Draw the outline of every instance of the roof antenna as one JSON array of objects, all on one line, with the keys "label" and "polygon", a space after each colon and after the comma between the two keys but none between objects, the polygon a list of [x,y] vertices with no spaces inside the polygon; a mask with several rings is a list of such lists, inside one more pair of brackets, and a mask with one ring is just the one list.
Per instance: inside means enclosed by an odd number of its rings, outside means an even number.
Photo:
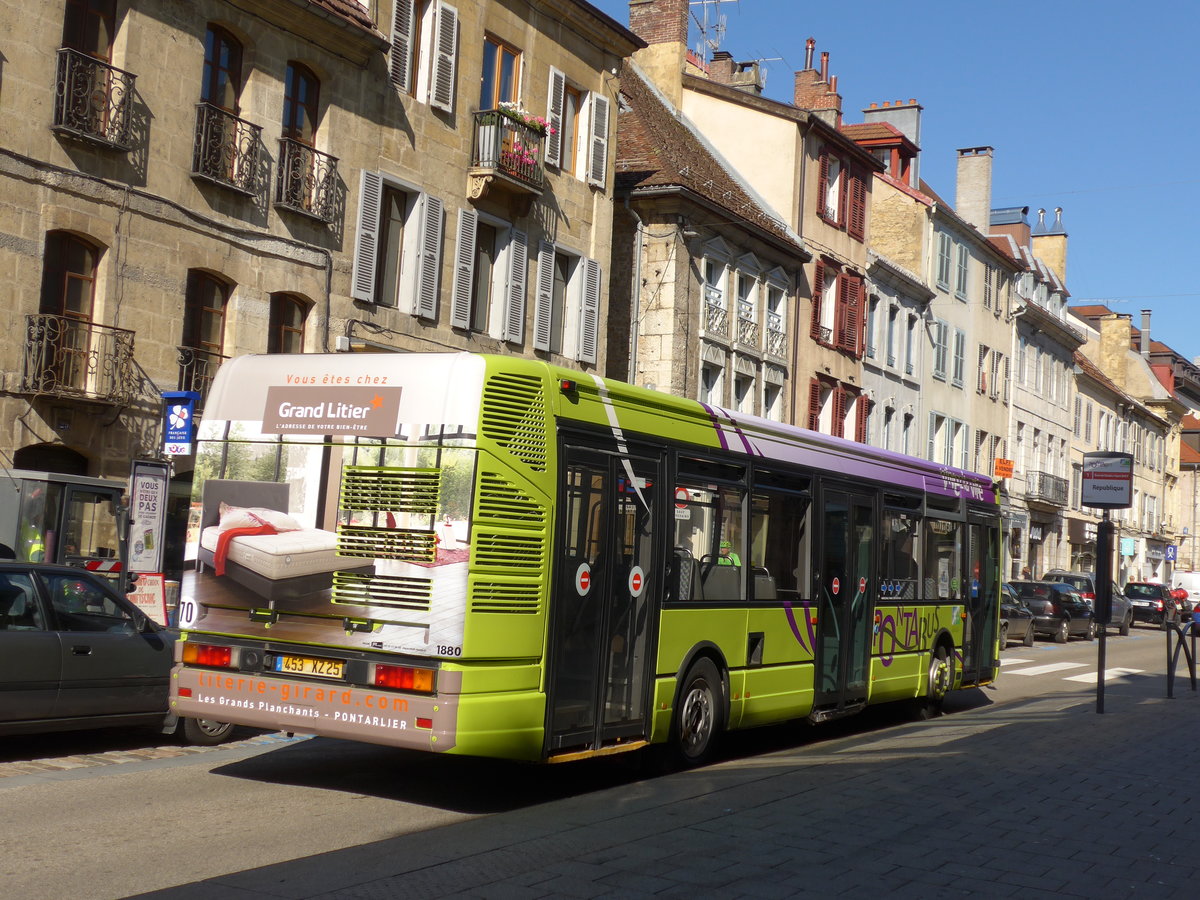
[{"label": "roof antenna", "polygon": [[[702,18],[698,17],[694,9],[689,12],[701,35],[696,46],[696,54],[706,63],[711,61],[711,52],[718,50],[725,35],[727,24],[727,17],[720,12],[721,2],[733,2],[737,4],[740,12],[740,0],[690,0],[690,7],[702,7]],[[710,8],[711,6],[714,19],[710,25]]]}]

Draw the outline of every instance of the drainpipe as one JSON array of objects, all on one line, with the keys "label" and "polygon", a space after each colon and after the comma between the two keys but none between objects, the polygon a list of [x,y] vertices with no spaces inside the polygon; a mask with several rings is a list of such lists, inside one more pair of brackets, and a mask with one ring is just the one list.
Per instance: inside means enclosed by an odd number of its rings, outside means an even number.
[{"label": "drainpipe", "polygon": [[630,330],[630,370],[626,381],[631,384],[637,384],[638,349],[639,341],[640,292],[643,245],[643,223],[638,214],[631,208],[629,195],[626,195],[624,204],[627,211],[636,220],[636,233],[630,304],[631,317]]}]

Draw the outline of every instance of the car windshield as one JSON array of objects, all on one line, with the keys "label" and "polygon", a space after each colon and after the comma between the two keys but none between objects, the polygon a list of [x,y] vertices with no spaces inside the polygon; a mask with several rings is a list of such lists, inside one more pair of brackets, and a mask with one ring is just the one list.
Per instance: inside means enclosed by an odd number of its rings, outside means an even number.
[{"label": "car windshield", "polygon": [[1051,575],[1048,579],[1070,585],[1077,590],[1085,591],[1090,589],[1090,578],[1085,576],[1071,575]]}]

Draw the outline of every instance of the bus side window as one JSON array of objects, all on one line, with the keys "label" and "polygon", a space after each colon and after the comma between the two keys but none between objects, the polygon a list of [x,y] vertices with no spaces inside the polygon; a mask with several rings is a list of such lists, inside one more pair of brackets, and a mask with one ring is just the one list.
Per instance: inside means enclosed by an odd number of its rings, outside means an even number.
[{"label": "bus side window", "polygon": [[751,502],[749,553],[752,597],[758,600],[780,599],[794,602],[806,594],[801,585],[808,584],[808,549],[807,516],[810,505],[809,480],[804,477],[772,472],[757,472]]}]

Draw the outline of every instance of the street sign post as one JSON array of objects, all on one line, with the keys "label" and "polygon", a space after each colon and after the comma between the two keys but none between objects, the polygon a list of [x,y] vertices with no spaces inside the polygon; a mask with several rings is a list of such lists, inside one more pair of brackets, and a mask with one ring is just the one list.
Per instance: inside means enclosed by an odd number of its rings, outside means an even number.
[{"label": "street sign post", "polygon": [[1098,650],[1097,697],[1097,713],[1104,713],[1104,695],[1107,627],[1111,620],[1112,598],[1112,565],[1114,526],[1110,518],[1110,509],[1129,508],[1132,504],[1132,484],[1133,458],[1131,454],[1115,452],[1084,453],[1083,462],[1081,500],[1082,505],[1102,509],[1103,513],[1097,531],[1096,581],[1094,619],[1100,626]]}]

